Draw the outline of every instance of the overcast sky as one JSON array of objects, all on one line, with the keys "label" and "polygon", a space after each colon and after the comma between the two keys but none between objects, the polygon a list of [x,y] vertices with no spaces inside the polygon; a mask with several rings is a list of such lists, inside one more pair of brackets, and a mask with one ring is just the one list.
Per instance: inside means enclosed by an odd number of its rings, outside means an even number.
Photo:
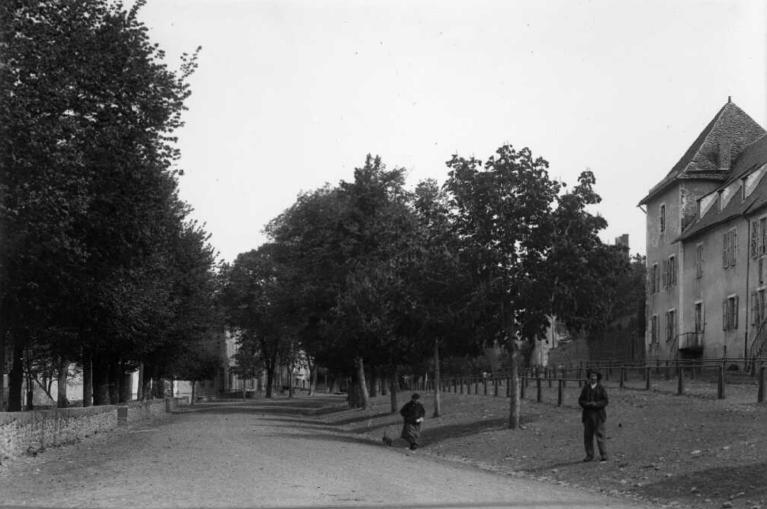
[{"label": "overcast sky", "polygon": [[180,53],[202,46],[184,128],[178,133],[182,167],[181,195],[212,234],[211,241],[227,262],[266,241],[262,231],[266,223],[292,204],[299,192],[353,178],[353,169],[362,165],[366,153],[379,154],[388,167],[406,167],[409,187],[428,177],[442,182],[448,174],[444,163],[453,153],[485,159],[506,142],[549,160],[551,176],[572,184],[583,169],[593,170],[603,202],[596,208],[610,223],[602,239],[611,242],[621,233],[629,233],[632,252],[645,253],[645,216],[636,205],[649,189],[668,172],[728,97],[763,126],[767,115],[767,3],[760,0],[674,1],[577,1],[487,1],[149,0],[140,15],[175,69]]}]

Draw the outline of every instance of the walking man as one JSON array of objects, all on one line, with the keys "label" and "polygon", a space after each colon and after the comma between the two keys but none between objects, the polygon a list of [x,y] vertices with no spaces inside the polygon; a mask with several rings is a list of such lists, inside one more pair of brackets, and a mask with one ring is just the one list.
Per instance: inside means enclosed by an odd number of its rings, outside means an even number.
[{"label": "walking man", "polygon": [[400,413],[404,420],[401,438],[408,440],[410,451],[415,451],[419,445],[418,441],[420,436],[421,427],[425,414],[425,410],[423,406],[418,400],[420,396],[416,392],[411,396],[411,400],[401,408]]},{"label": "walking man", "polygon": [[605,438],[606,407],[608,403],[608,398],[605,388],[600,384],[601,374],[594,370],[587,370],[587,384],[583,387],[579,399],[579,404],[582,409],[582,420],[584,427],[584,444],[586,453],[585,462],[594,461],[594,438],[596,437],[597,445],[600,455],[600,461],[607,461]]}]

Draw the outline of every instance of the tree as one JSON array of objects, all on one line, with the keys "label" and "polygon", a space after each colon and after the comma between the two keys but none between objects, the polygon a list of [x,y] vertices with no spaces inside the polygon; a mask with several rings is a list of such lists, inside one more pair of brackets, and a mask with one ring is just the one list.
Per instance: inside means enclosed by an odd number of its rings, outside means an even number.
[{"label": "tree", "polygon": [[[184,103],[190,92],[187,80],[196,67],[196,58],[184,56],[179,71],[171,71],[163,62],[163,52],[149,40],[147,28],[136,19],[142,1],[126,12],[121,4],[100,0],[42,0],[34,2],[15,0],[0,5],[4,28],[0,33],[2,97],[0,104],[0,197],[0,228],[4,241],[0,255],[0,312],[6,338],[11,338],[15,365],[11,378],[11,408],[18,408],[21,373],[19,358],[34,340],[56,340],[51,351],[64,360],[76,359],[84,352],[83,364],[86,380],[90,379],[91,354],[96,356],[97,403],[114,398],[120,366],[124,366],[137,337],[150,338],[134,331],[147,331],[146,309],[168,314],[162,307],[171,285],[163,268],[167,259],[162,247],[177,233],[188,210],[177,198],[177,171],[173,166],[178,155],[171,132],[180,126]],[[69,334],[52,336],[41,332],[51,327],[75,333],[78,340],[62,342]]]},{"label": "tree", "polygon": [[545,257],[552,231],[551,208],[560,186],[548,177],[548,163],[540,158],[534,158],[528,148],[518,151],[509,145],[501,146],[485,163],[474,158],[466,159],[455,156],[447,163],[450,170],[445,186],[451,197],[451,210],[458,235],[462,238],[462,255],[470,266],[475,277],[472,299],[476,318],[485,323],[486,341],[497,341],[508,346],[511,352],[512,381],[510,417],[510,428],[519,427],[518,346],[517,338],[526,337],[545,328],[545,316],[537,309],[531,308],[525,293],[535,286],[530,269],[539,265]]},{"label": "tree", "polygon": [[233,265],[226,270],[224,286],[221,297],[227,326],[240,332],[239,342],[241,347],[246,346],[246,351],[258,352],[267,374],[266,397],[271,399],[276,369],[280,358],[285,358],[289,352],[290,340],[295,334],[296,309],[289,284],[283,284],[288,269],[280,260],[281,245],[267,243],[254,250],[238,255]]}]

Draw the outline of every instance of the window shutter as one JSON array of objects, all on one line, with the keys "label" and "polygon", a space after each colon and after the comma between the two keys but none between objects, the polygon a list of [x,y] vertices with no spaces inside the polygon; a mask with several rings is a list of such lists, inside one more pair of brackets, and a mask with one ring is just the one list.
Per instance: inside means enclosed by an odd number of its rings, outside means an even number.
[{"label": "window shutter", "polygon": [[758,254],[758,248],[759,228],[758,230],[759,223],[755,220],[751,221],[750,252],[751,257],[755,259]]},{"label": "window shutter", "polygon": [[760,224],[759,231],[761,239],[759,249],[759,253],[764,254],[766,249],[767,243],[767,218],[762,218],[759,222]]},{"label": "window shutter", "polygon": [[736,266],[737,244],[737,230],[733,230],[731,233],[730,248],[730,261],[731,259],[730,266]]},{"label": "window shutter", "polygon": [[728,240],[729,234],[724,232],[723,236],[722,249],[722,258],[723,268],[727,269],[728,265],[728,255],[727,251],[728,247]]},{"label": "window shutter", "polygon": [[734,305],[732,321],[733,323],[733,329],[737,329],[738,327],[738,318],[739,300],[739,296],[736,295],[734,298]]},{"label": "window shutter", "polygon": [[668,285],[668,261],[663,259],[662,264],[661,276],[662,278],[662,287],[667,289]]},{"label": "window shutter", "polygon": [[677,269],[677,260],[675,256],[671,261],[672,267],[672,285],[676,285],[677,283],[678,270]]},{"label": "window shutter", "polygon": [[726,331],[728,327],[727,312],[727,300],[725,297],[722,302],[722,330]]}]

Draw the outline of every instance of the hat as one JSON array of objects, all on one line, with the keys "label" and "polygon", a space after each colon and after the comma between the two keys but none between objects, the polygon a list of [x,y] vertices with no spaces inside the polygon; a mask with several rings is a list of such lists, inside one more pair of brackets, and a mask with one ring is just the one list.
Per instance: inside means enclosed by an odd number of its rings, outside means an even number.
[{"label": "hat", "polygon": [[600,372],[595,369],[587,369],[586,373],[586,377],[587,379],[590,378],[591,374],[596,374],[598,382],[599,381],[601,381],[602,376]]},{"label": "hat", "polygon": [[415,394],[412,394],[411,398],[412,400],[416,400],[420,398],[420,395],[417,393],[413,393]]}]

